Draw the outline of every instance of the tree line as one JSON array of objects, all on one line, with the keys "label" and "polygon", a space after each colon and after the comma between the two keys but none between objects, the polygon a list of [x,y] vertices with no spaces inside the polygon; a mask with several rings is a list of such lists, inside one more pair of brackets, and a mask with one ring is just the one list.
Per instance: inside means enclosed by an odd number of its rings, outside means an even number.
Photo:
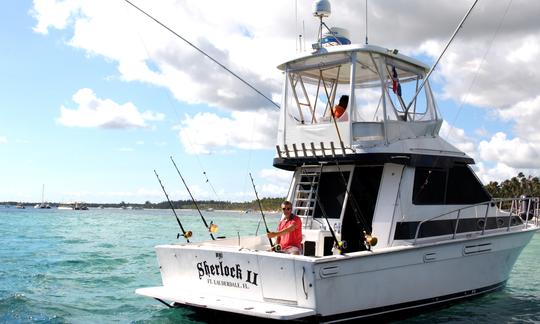
[{"label": "tree line", "polygon": [[[493,181],[484,186],[490,195],[495,198],[516,198],[522,195],[536,197],[540,197],[540,177],[526,176],[521,172],[516,176],[501,182]],[[202,209],[258,211],[260,208],[256,199],[248,202],[238,202],[207,200],[197,201],[198,208]],[[127,203],[123,201],[119,203],[87,203],[86,205],[90,207],[120,208],[129,206],[134,207],[139,207],[151,209],[165,209],[170,208],[169,202],[165,201],[154,203],[147,201],[143,204],[137,203]],[[263,210],[267,211],[272,210],[279,211],[281,203],[286,199],[284,198],[262,198],[260,202]],[[175,209],[195,209],[196,207],[192,200],[176,200],[171,202]],[[4,202],[0,202],[3,205],[15,205],[19,203],[14,201],[8,201]],[[23,205],[32,205],[36,203],[27,202]]]},{"label": "tree line", "polygon": [[534,177],[530,175],[526,177],[521,171],[517,176],[510,179],[505,180],[500,183],[493,181],[489,183],[485,186],[486,189],[492,197],[497,198],[514,198],[519,197],[522,195],[533,197],[540,197],[540,180],[538,177]]}]

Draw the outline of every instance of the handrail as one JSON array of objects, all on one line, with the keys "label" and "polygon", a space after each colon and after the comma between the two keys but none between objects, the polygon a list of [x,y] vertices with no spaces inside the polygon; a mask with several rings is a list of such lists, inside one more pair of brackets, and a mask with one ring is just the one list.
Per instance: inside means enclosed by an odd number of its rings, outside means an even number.
[{"label": "handrail", "polygon": [[[483,219],[484,223],[481,233],[481,236],[485,234],[490,206],[493,207],[497,207],[496,212],[503,210],[503,203],[510,201],[511,203],[510,209],[508,212],[508,218],[509,216],[507,231],[511,230],[510,229],[513,217],[518,217],[526,228],[529,223],[529,219],[534,220],[534,225],[538,227],[540,219],[540,198],[536,197],[520,197],[516,198],[493,198],[492,200],[471,205],[455,209],[433,217],[420,221],[416,229],[413,245],[416,244],[421,227],[425,223],[450,214],[457,213],[452,239],[455,239],[457,232],[461,215],[461,211],[472,208],[476,208],[480,206],[486,206],[486,211]],[[524,214],[525,216],[525,221],[519,216]],[[521,204],[526,202],[526,207]],[[531,206],[532,208],[532,217],[531,214]],[[491,217],[497,217],[497,212],[496,215]]]}]

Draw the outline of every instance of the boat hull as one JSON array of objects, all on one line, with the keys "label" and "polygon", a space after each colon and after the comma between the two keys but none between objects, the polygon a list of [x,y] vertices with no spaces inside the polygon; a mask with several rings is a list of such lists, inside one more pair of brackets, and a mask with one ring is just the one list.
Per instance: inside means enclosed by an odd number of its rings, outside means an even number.
[{"label": "boat hull", "polygon": [[362,252],[320,258],[287,255],[252,249],[244,249],[231,245],[165,245],[156,247],[164,286],[139,289],[137,293],[174,303],[259,317],[284,320],[308,318],[330,321],[377,316],[430,307],[489,292],[503,287],[517,258],[534,233],[535,229],[524,230],[486,235],[477,238],[457,239],[438,243],[388,248],[373,252]]}]

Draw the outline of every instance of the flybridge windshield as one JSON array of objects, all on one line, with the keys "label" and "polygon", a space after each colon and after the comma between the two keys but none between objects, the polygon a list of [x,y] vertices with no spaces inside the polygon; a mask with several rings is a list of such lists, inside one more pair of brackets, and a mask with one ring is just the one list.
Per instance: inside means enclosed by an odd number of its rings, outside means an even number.
[{"label": "flybridge windshield", "polygon": [[[333,113],[338,121],[371,122],[380,122],[385,120],[406,121],[430,121],[438,119],[435,103],[428,82],[416,97],[414,97],[425,76],[426,68],[413,62],[409,62],[391,53],[387,55],[376,51],[361,51],[357,50],[313,55],[290,62],[283,66],[287,73],[287,86],[284,104],[289,115],[301,124],[317,124],[330,122]],[[342,108],[343,114],[334,111],[339,104],[347,106]]]}]

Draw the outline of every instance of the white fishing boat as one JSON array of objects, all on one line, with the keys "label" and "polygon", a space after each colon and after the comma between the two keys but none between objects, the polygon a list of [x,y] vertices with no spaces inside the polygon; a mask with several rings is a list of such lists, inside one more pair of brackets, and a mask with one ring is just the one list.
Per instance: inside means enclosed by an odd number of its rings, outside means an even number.
[{"label": "white fishing boat", "polygon": [[[154,298],[173,307],[182,305],[270,319],[287,320],[341,321],[432,307],[500,289],[505,285],[516,259],[538,229],[539,198],[492,199],[472,170],[473,159],[438,136],[442,121],[427,76],[431,68],[417,60],[379,46],[350,44],[343,29],[334,28],[324,34],[323,18],[330,13],[328,1],[318,1],[314,8],[321,22],[320,40],[313,46],[313,52],[303,54],[278,66],[285,75],[274,167],[295,171],[287,198],[293,203],[293,212],[301,217],[303,226],[303,256],[272,252],[267,236],[236,237],[199,242],[160,245],[155,247],[163,286],[136,289],[138,294]],[[345,109],[342,117],[336,118],[329,113],[340,98]],[[372,104],[366,100],[366,92],[379,98]]]},{"label": "white fishing boat", "polygon": [[62,210],[87,210],[89,209],[85,202],[71,202],[69,203],[67,203],[58,205],[57,209]]}]

